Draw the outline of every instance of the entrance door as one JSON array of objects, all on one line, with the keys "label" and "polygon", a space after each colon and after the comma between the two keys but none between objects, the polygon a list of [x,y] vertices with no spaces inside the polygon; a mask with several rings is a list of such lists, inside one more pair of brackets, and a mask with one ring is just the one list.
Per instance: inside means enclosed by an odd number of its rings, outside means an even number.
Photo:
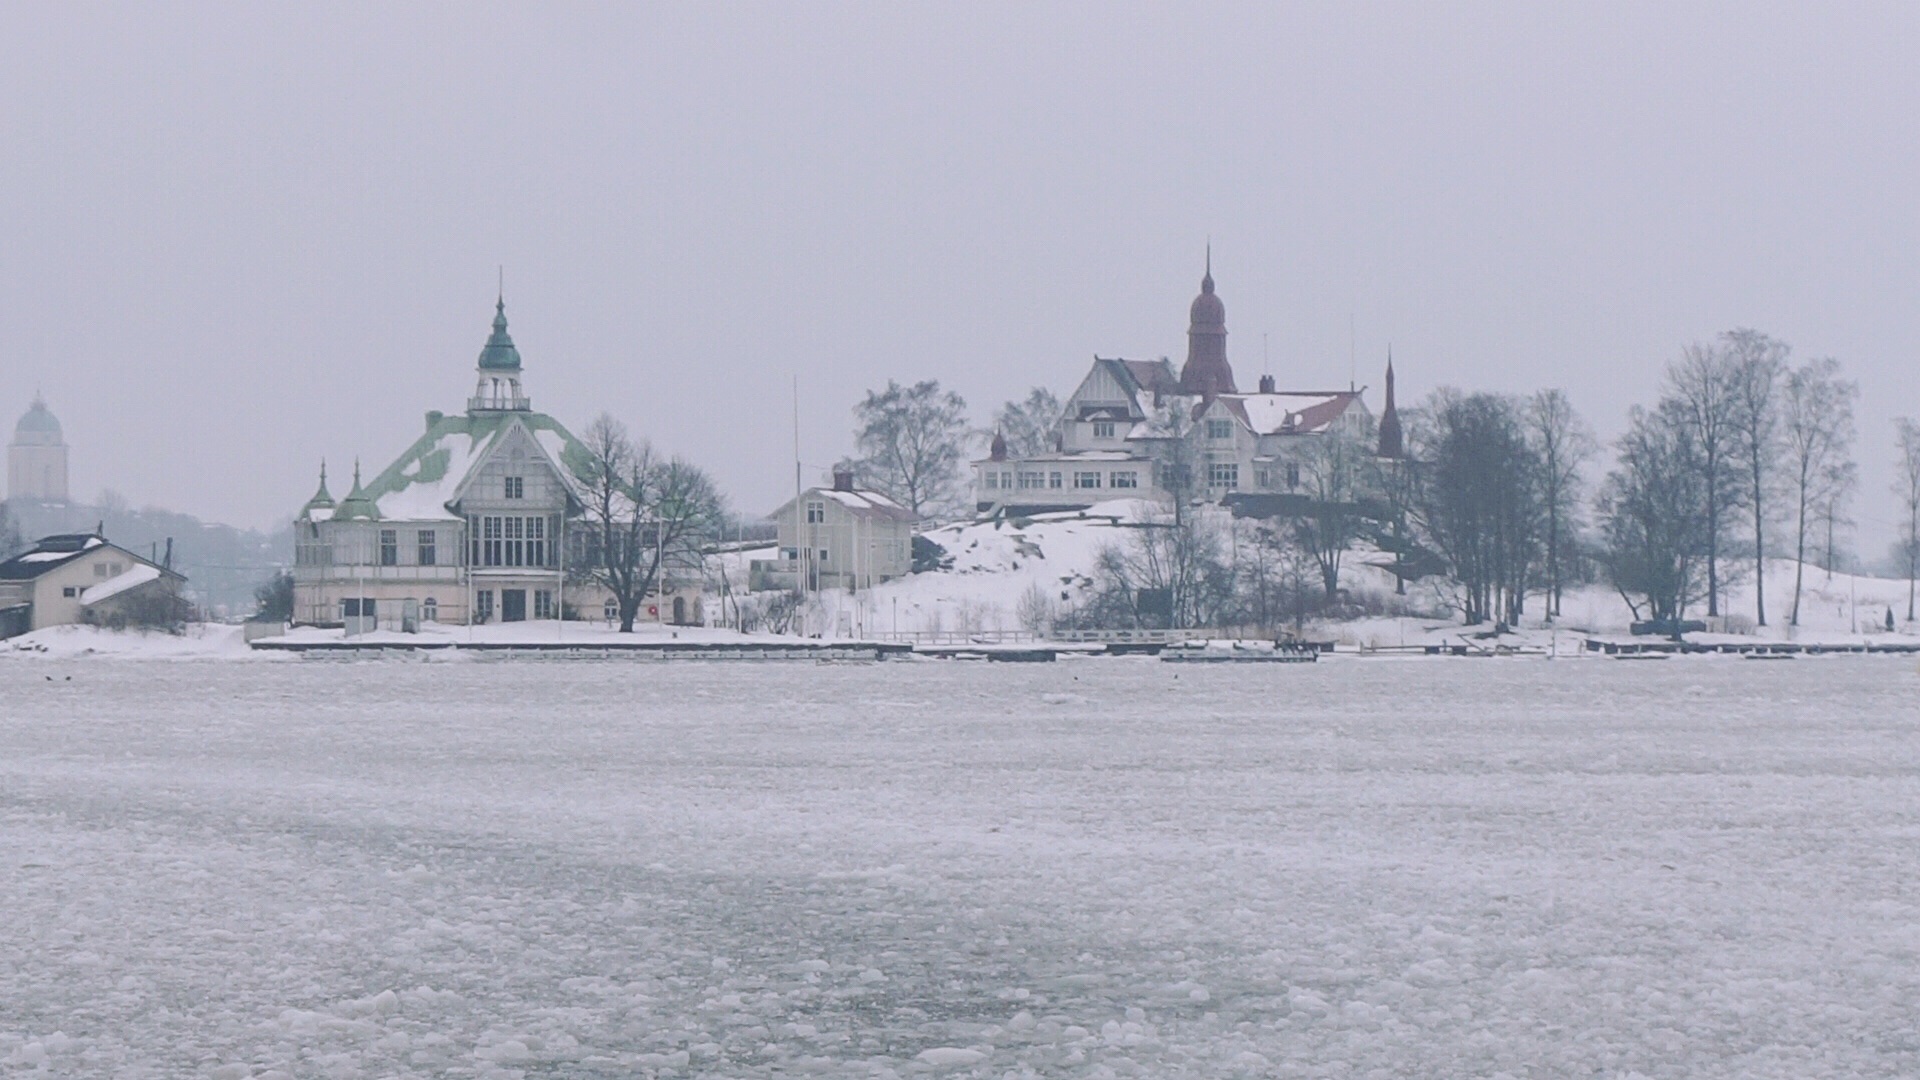
[{"label": "entrance door", "polygon": [[684,597],[675,597],[673,601],[673,624],[678,625],[686,625],[686,603]]},{"label": "entrance door", "polygon": [[501,591],[502,622],[526,621],[526,610],[527,592],[523,589],[507,589]]}]

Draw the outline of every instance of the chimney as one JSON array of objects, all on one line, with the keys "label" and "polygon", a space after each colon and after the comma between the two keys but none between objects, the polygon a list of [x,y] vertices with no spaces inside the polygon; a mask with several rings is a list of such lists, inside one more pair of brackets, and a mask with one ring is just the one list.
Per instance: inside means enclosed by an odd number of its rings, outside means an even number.
[{"label": "chimney", "polygon": [[850,470],[834,470],[833,475],[833,490],[840,492],[852,492],[854,488],[854,473]]},{"label": "chimney", "polygon": [[1258,385],[1260,394],[1272,394],[1276,392],[1274,377],[1268,373],[1260,377]]},{"label": "chimney", "polygon": [[437,410],[433,410],[425,412],[425,427],[429,431],[444,418],[444,414]]}]

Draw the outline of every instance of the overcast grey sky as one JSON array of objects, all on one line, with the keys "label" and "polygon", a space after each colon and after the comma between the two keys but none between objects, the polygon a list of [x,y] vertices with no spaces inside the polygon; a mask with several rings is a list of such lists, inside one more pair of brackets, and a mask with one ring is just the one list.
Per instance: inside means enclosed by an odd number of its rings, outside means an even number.
[{"label": "overcast grey sky", "polygon": [[42,387],[73,444],[73,485],[245,525],[277,522],[309,495],[318,461],[380,469],[418,434],[424,410],[462,408],[504,263],[508,308],[534,405],[579,429],[601,408],[710,468],[742,510],[769,510],[791,486],[790,378],[799,375],[804,460],[821,468],[851,447],[849,408],[867,386],[937,376],[985,414],[1038,382],[1067,393],[1095,354],[1177,358],[1209,235],[1240,380],[1259,375],[1263,332],[1283,386],[1343,385],[1349,377],[1349,318],[1372,401],[1389,341],[1408,397],[1442,383],[1517,392],[1555,384],[1608,436],[1685,342],[1747,324],[1841,361],[1862,384],[1863,523],[1883,519],[1890,416],[1920,411],[1913,366],[1919,353],[1920,5],[1844,4],[673,5],[12,5],[0,9],[10,59],[0,70],[1,415],[10,423]]}]

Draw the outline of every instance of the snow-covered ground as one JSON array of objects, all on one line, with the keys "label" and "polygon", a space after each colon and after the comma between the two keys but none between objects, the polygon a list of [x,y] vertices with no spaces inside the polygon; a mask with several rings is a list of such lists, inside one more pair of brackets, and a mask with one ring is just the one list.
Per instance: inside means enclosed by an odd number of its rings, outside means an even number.
[{"label": "snow-covered ground", "polygon": [[1912,660],[1851,657],[1763,664],[1715,658],[1660,664],[1352,659],[1302,666],[1195,667],[1125,659],[1019,666],[897,662],[876,665],[364,664],[93,664],[72,660],[0,665],[0,1072],[69,1077],[707,1076],[1894,1077],[1920,1075],[1920,757]]},{"label": "snow-covered ground", "polygon": [[182,634],[134,630],[116,631],[98,627],[79,625],[55,626],[0,641],[0,659],[67,659],[83,657],[109,657],[121,659],[156,659],[161,660],[246,658],[259,655],[248,648],[240,625],[190,624]]}]

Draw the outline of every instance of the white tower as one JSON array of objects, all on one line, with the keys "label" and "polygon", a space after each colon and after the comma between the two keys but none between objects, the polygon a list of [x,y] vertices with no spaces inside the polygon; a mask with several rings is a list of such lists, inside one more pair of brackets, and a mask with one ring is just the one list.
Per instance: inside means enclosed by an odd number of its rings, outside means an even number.
[{"label": "white tower", "polygon": [[17,423],[13,440],[8,449],[8,497],[12,500],[64,503],[69,499],[68,474],[68,448],[63,440],[60,424],[37,394],[32,405]]}]

